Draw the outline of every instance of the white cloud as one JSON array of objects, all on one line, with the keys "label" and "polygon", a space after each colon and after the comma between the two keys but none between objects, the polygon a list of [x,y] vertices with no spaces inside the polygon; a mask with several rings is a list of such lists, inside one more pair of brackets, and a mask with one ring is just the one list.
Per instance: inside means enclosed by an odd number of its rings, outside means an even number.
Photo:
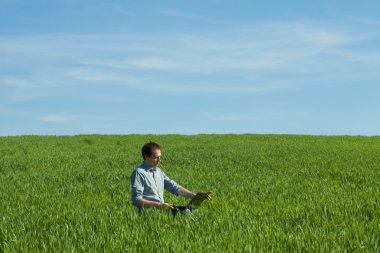
[{"label": "white cloud", "polygon": [[101,71],[96,71],[88,69],[75,69],[77,70],[72,70],[68,72],[64,75],[71,78],[76,79],[87,81],[99,82],[106,81],[124,81],[126,77],[118,76],[114,75],[100,72]]},{"label": "white cloud", "polygon": [[379,19],[375,19],[366,17],[351,17],[351,19],[358,23],[364,24],[367,25],[380,26],[380,21]]},{"label": "white cloud", "polygon": [[[111,67],[129,68],[134,67],[189,71],[223,71],[230,68],[234,69],[241,68],[250,69],[272,66],[297,56],[309,55],[327,47],[338,46],[351,41],[353,37],[348,34],[319,26],[293,22],[287,23],[277,23],[257,24],[228,31],[217,31],[207,34],[179,34],[152,38],[148,36],[142,37],[131,36],[54,34],[42,36],[21,37],[1,39],[0,44],[4,50],[14,52],[13,56],[17,56],[17,52],[27,53],[29,59],[31,55],[42,56],[52,60],[62,60],[80,63],[92,62]],[[99,58],[99,53],[105,55]]]},{"label": "white cloud", "polygon": [[[40,36],[0,38],[0,52],[6,56],[0,62],[0,66],[9,64],[19,69],[27,69],[29,73],[21,73],[16,78],[0,70],[0,77],[7,86],[20,89],[29,87],[48,90],[54,87],[86,85],[94,83],[98,85],[123,85],[137,89],[180,93],[191,92],[195,93],[214,92],[258,92],[290,89],[302,85],[309,85],[311,77],[323,80],[344,78],[349,79],[351,75],[358,75],[359,71],[349,71],[357,67],[357,63],[374,63],[380,60],[380,51],[357,52],[350,46],[354,43],[360,43],[360,39],[368,39],[365,32],[351,31],[344,27],[332,27],[323,24],[300,22],[244,24],[233,30],[221,30],[208,33],[165,35],[152,37],[148,35],[143,36],[97,35],[53,34]],[[246,78],[244,82],[227,82],[222,79],[225,73]],[[365,69],[367,76],[373,75]],[[208,77],[203,81],[201,80],[203,76]],[[339,71],[344,68],[346,72]],[[351,65],[355,61],[355,66]]]},{"label": "white cloud", "polygon": [[25,88],[30,87],[30,83],[27,81],[22,79],[12,78],[14,77],[6,78],[6,77],[1,80],[0,81],[0,85],[2,84],[6,86],[18,89],[22,89]]},{"label": "white cloud", "polygon": [[41,121],[48,122],[57,123],[70,121],[73,118],[70,115],[66,114],[50,114],[42,116],[40,118]]},{"label": "white cloud", "polygon": [[211,116],[210,118],[217,121],[253,121],[258,120],[258,118],[254,116],[250,115],[242,115],[234,114],[232,115],[223,115]]},{"label": "white cloud", "polygon": [[153,69],[172,70],[184,70],[184,68],[180,66],[184,64],[175,64],[179,62],[177,62],[167,59],[156,57],[145,57],[132,61],[130,65],[141,68]]},{"label": "white cloud", "polygon": [[215,20],[205,18],[205,17],[192,14],[190,14],[187,12],[176,10],[172,9],[174,10],[164,10],[166,11],[161,10],[155,11],[159,14],[163,14],[164,15],[182,19],[186,19],[194,21],[209,22],[215,22]]}]

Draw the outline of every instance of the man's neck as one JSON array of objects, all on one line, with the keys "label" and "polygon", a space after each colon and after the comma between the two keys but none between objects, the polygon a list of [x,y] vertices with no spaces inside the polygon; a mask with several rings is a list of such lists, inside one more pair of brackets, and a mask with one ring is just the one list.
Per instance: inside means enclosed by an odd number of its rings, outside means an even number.
[{"label": "man's neck", "polygon": [[153,166],[153,167],[149,165],[144,161],[143,162],[148,169],[148,170],[153,171],[155,171],[157,167],[155,166]]}]

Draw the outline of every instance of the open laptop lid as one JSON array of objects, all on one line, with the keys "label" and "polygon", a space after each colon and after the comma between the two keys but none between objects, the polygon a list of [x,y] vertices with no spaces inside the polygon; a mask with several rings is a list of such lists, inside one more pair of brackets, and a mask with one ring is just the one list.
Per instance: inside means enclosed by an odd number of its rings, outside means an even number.
[{"label": "open laptop lid", "polygon": [[206,194],[201,193],[197,193],[195,197],[189,202],[188,206],[198,207],[199,206],[203,203],[203,201],[207,199],[208,198],[204,195]]},{"label": "open laptop lid", "polygon": [[187,206],[174,206],[175,208],[171,210],[174,218],[179,212],[182,213],[186,213],[187,211],[191,211],[198,208],[201,204],[205,200],[207,199],[207,195],[203,193],[197,193],[195,197],[191,200]]}]

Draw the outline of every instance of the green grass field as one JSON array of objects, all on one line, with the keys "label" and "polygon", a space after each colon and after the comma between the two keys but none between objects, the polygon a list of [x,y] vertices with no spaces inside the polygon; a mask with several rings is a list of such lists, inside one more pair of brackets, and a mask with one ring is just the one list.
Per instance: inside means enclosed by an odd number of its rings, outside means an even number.
[{"label": "green grass field", "polygon": [[[261,135],[200,135],[190,136],[168,135],[136,135],[104,136],[90,135],[73,137],[35,136],[0,137],[0,252],[272,252],[380,252],[380,137]],[[163,159],[161,166],[168,176],[185,187],[194,191],[213,191],[213,201],[204,203],[197,214],[179,216],[175,219],[167,212],[152,210],[139,217],[131,203],[130,188],[130,176],[133,169],[142,161],[140,151],[142,145],[149,140],[161,143]],[[176,204],[185,204],[189,200],[166,193],[166,201]]]}]

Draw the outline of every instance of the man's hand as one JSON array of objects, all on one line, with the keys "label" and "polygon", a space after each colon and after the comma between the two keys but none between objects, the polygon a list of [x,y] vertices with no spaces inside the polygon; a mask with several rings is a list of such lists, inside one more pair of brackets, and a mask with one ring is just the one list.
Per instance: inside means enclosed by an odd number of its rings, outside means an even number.
[{"label": "man's hand", "polygon": [[170,203],[167,203],[161,202],[159,207],[162,209],[171,209],[169,210],[174,209],[176,208]]},{"label": "man's hand", "polygon": [[212,192],[201,192],[197,193],[200,194],[204,199],[211,200],[211,198]]}]

